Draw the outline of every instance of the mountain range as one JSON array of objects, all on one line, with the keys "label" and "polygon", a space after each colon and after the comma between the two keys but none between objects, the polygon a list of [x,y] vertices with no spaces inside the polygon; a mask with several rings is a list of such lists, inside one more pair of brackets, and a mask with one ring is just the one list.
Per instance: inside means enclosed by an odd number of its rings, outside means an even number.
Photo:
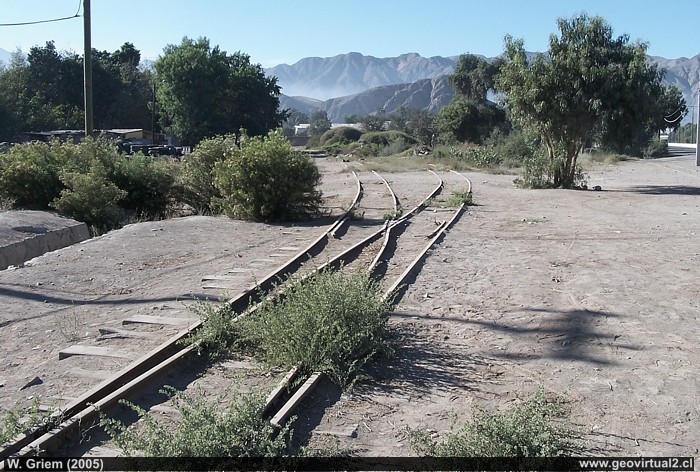
[{"label": "mountain range", "polygon": [[[306,57],[292,65],[282,64],[264,70],[267,75],[276,77],[282,89],[280,104],[282,108],[294,108],[309,115],[318,110],[325,110],[330,120],[337,123],[344,122],[346,116],[355,114],[361,116],[381,110],[390,113],[401,107],[425,108],[435,113],[452,100],[453,91],[446,77],[454,71],[458,56],[444,57],[423,57],[415,53],[404,54],[397,57],[381,58],[351,52],[331,57]],[[665,82],[679,87],[690,107],[696,105],[695,91],[700,87],[700,54],[690,58],[667,59],[657,56],[649,56],[650,60],[666,71]],[[10,52],[0,49],[0,62],[9,63],[11,56]],[[690,115],[685,119],[690,122]]]},{"label": "mountain range", "polygon": [[[414,53],[391,58],[377,58],[353,52],[326,58],[305,58],[292,65],[283,64],[264,70],[268,76],[276,76],[282,89],[280,104],[282,108],[293,108],[305,113],[310,114],[318,110],[325,110],[332,122],[344,122],[347,115],[364,115],[381,110],[390,113],[401,107],[425,108],[435,112],[452,100],[453,92],[446,77],[454,70],[458,56],[442,57],[438,56],[426,58]],[[650,60],[666,70],[665,83],[679,86],[689,106],[695,105],[694,92],[700,85],[700,53],[692,58],[669,59],[650,55]]]}]

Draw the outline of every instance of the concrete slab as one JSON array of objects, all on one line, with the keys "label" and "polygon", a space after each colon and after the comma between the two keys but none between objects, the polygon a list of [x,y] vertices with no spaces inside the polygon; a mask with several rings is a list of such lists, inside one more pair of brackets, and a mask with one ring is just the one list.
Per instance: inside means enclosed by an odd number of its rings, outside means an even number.
[{"label": "concrete slab", "polygon": [[0,212],[0,270],[5,269],[11,265],[15,266],[46,253],[72,245],[90,238],[90,234],[86,224],[50,212],[22,210]]}]

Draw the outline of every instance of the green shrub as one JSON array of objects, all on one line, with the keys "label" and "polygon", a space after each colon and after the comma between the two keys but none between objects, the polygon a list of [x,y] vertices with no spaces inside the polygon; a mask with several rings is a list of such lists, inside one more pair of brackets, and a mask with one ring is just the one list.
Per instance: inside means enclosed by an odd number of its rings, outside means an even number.
[{"label": "green shrub", "polygon": [[449,208],[455,208],[461,206],[463,203],[469,206],[472,202],[472,193],[464,191],[453,191],[450,195],[445,202],[445,206]]},{"label": "green shrub", "polygon": [[386,146],[381,149],[379,153],[380,156],[391,156],[399,154],[405,151],[414,145],[410,142],[403,139],[402,137],[391,142]]},{"label": "green shrub", "polygon": [[126,193],[120,203],[122,207],[139,215],[159,216],[165,213],[172,196],[175,178],[174,171],[162,158],[146,156],[140,153],[129,156],[118,155],[108,176],[111,182]]},{"label": "green shrub", "polygon": [[168,387],[160,392],[169,396],[179,414],[179,419],[157,420],[144,409],[129,402],[122,401],[138,413],[142,422],[129,429],[120,421],[102,416],[101,425],[128,457],[138,452],[148,457],[271,457],[288,455],[290,431],[287,426],[274,437],[272,424],[261,416],[266,399],[259,391],[243,395],[239,392],[225,391],[210,402],[201,391],[191,394]]},{"label": "green shrub", "polygon": [[130,157],[120,154],[116,146],[109,140],[87,138],[79,144],[61,143],[55,140],[50,143],[33,143],[14,146],[0,156],[0,198],[4,201],[13,201],[15,206],[43,209],[54,208],[66,215],[102,229],[114,228],[128,212],[151,216],[163,215],[172,199],[175,175],[175,168],[162,160],[138,154]]},{"label": "green shrub", "polygon": [[15,205],[41,209],[46,209],[51,201],[59,195],[64,186],[59,176],[64,164],[59,155],[52,151],[51,147],[43,142],[14,145],[8,152],[0,155],[0,195],[15,202]]},{"label": "green shrub", "polygon": [[656,158],[663,157],[668,155],[668,142],[657,139],[653,139],[642,151],[642,157],[647,158]]},{"label": "green shrub", "polygon": [[576,433],[573,429],[556,423],[556,417],[562,415],[564,408],[561,400],[549,401],[545,398],[544,389],[539,389],[537,393],[510,408],[508,411],[492,413],[478,406],[472,420],[465,423],[459,431],[447,433],[441,443],[435,443],[427,432],[409,428],[404,430],[411,448],[419,455],[450,457],[558,457],[580,453],[581,449]]},{"label": "green shrub", "polygon": [[324,270],[286,288],[284,295],[265,300],[257,311],[234,323],[237,347],[249,352],[269,365],[286,367],[299,366],[304,372],[323,371],[340,386],[348,386],[356,372],[374,355],[386,349],[384,335],[391,304],[381,299],[380,289],[366,272],[357,271],[349,276],[340,271]]},{"label": "green shrub", "polygon": [[356,128],[347,126],[331,129],[322,134],[319,140],[319,144],[322,146],[328,146],[336,144],[347,144],[358,141],[362,137],[362,132]]},{"label": "green shrub", "polygon": [[240,147],[231,148],[226,154],[225,160],[217,162],[214,167],[214,183],[222,194],[222,198],[214,198],[213,202],[229,217],[248,219],[258,221],[271,221],[293,220],[307,218],[318,213],[322,201],[320,192],[317,188],[321,180],[321,175],[313,160],[299,152],[293,151],[290,144],[280,131],[272,131],[267,137],[242,137]]},{"label": "green shrub", "polygon": [[198,315],[202,321],[201,327],[186,337],[182,342],[185,344],[191,344],[196,346],[201,354],[203,352],[213,359],[221,357],[226,357],[230,352],[231,347],[234,343],[236,336],[232,322],[234,314],[230,306],[224,302],[218,305],[199,300],[196,304],[191,305],[191,311]]},{"label": "green shrub", "polygon": [[361,135],[361,140],[369,144],[382,146],[383,147],[387,146],[396,141],[400,140],[411,145],[416,144],[416,140],[407,134],[399,131],[391,130],[393,131],[381,131],[367,132]]},{"label": "green shrub", "polygon": [[443,159],[453,160],[472,167],[481,168],[486,168],[498,166],[502,161],[500,156],[492,150],[484,146],[467,145],[457,146],[443,146],[436,150],[435,157]]},{"label": "green shrub", "polygon": [[508,167],[521,167],[526,159],[530,159],[541,150],[541,145],[537,136],[520,129],[513,129],[509,133],[496,128],[485,141],[483,145],[499,156],[500,163]]},{"label": "green shrub", "polygon": [[121,218],[122,214],[117,202],[125,197],[127,193],[108,181],[99,169],[86,174],[72,173],[65,172],[61,176],[61,180],[66,187],[50,205],[61,213],[102,231],[115,227]]},{"label": "green shrub", "polygon": [[[564,159],[560,157],[550,158],[544,151],[524,160],[524,170],[522,176],[514,180],[515,184],[525,188],[539,189],[550,188],[554,187],[555,177],[557,174],[561,175],[564,171]],[[585,188],[586,184],[586,176],[580,166],[577,165],[573,181],[572,188]]]},{"label": "green shrub", "polygon": [[53,429],[62,422],[63,418],[62,414],[50,414],[41,410],[38,398],[34,397],[30,406],[22,408],[10,409],[5,411],[0,418],[0,446],[7,444],[12,439],[20,434],[38,430],[47,432]]},{"label": "green shrub", "polygon": [[199,212],[207,212],[211,210],[212,199],[222,197],[221,192],[215,187],[213,173],[216,163],[224,160],[227,151],[236,146],[235,135],[225,135],[206,139],[199,143],[192,153],[183,157],[180,171],[179,182],[183,192],[183,200]]}]

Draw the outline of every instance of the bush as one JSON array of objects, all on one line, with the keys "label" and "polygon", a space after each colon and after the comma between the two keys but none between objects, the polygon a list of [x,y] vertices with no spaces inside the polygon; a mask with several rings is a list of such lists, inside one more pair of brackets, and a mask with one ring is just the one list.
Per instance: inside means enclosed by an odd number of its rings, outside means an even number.
[{"label": "bush", "polygon": [[[20,434],[36,431],[40,431],[44,433],[49,432],[60,424],[63,420],[63,414],[51,414],[47,413],[40,408],[39,398],[35,397],[29,397],[32,401],[31,405],[27,407],[6,410],[0,417],[0,446],[6,445],[14,438]],[[15,406],[20,405],[17,402]]]},{"label": "bush", "polygon": [[287,288],[283,297],[279,296],[264,301],[259,309],[234,324],[237,347],[247,351],[270,365],[287,367],[299,366],[304,372],[323,371],[340,386],[347,386],[356,372],[372,357],[385,349],[383,337],[388,316],[391,310],[391,303],[382,300],[379,288],[366,272],[356,272],[349,276],[339,271],[325,270],[313,274],[304,280]]},{"label": "bush", "polygon": [[61,213],[95,228],[101,232],[115,227],[121,218],[121,209],[116,203],[127,195],[126,191],[120,189],[106,179],[101,171],[97,170],[84,174],[64,172],[61,176],[61,180],[66,187],[50,205]]},{"label": "bush", "polygon": [[396,141],[400,140],[411,145],[416,144],[416,140],[405,133],[393,130],[391,131],[384,131],[368,132],[361,135],[361,140],[369,144],[382,146],[384,147],[389,145]]},{"label": "bush", "polygon": [[242,351],[257,357],[271,366],[300,367],[305,374],[321,370],[342,387],[349,385],[355,373],[375,354],[390,351],[384,344],[384,333],[386,321],[392,304],[381,299],[378,285],[370,279],[369,274],[360,272],[348,275],[328,269],[311,275],[285,289],[285,293],[270,297],[261,294],[262,304],[256,311],[234,320],[234,314],[227,304],[216,306],[200,302],[194,309],[203,320],[202,327],[186,339],[185,343],[193,344],[212,359],[226,357],[233,351]]},{"label": "bush", "polygon": [[293,220],[307,218],[318,213],[321,202],[321,195],[317,188],[321,180],[320,172],[313,161],[302,153],[293,151],[290,144],[278,129],[272,132],[266,137],[242,137],[240,147],[234,147],[227,151],[225,159],[216,163],[214,167],[214,183],[223,196],[212,201],[228,216],[259,221],[271,221]]},{"label": "bush", "polygon": [[642,157],[647,158],[656,158],[663,157],[668,155],[668,145],[667,141],[657,140],[659,139],[653,139],[642,151]]},{"label": "bush", "polygon": [[108,177],[111,182],[126,193],[120,204],[123,208],[132,211],[138,215],[159,216],[164,214],[171,199],[175,182],[174,172],[168,164],[156,158],[139,153],[129,156],[118,156]]},{"label": "bush", "polygon": [[[521,177],[514,180],[515,185],[525,188],[538,189],[553,188],[555,185],[556,175],[562,175],[564,171],[564,158],[558,157],[551,159],[543,152],[526,159],[524,163],[524,171]],[[575,171],[573,182],[569,188],[577,189],[580,188],[586,188],[586,176],[581,167],[577,165]]]},{"label": "bush", "polygon": [[47,208],[50,202],[59,195],[64,186],[59,176],[64,164],[59,155],[53,151],[46,143],[30,143],[16,145],[10,148],[8,152],[0,155],[0,195],[15,202],[15,205],[41,209]]},{"label": "bush", "polygon": [[501,163],[501,159],[499,155],[489,148],[483,146],[465,145],[460,146],[449,146],[441,147],[435,151],[436,158],[444,158],[462,163],[472,167],[481,168],[495,167]]},{"label": "bush", "polygon": [[544,389],[539,389],[537,393],[515,405],[509,411],[492,413],[478,407],[473,419],[465,423],[459,431],[447,433],[443,442],[435,443],[427,432],[408,428],[404,429],[411,447],[418,455],[449,457],[559,457],[580,453],[581,449],[574,430],[555,423],[555,418],[563,413],[562,400],[549,401],[545,398]]},{"label": "bush", "polygon": [[484,142],[484,146],[489,149],[498,156],[502,164],[511,167],[519,167],[523,165],[526,160],[531,158],[536,154],[541,151],[542,147],[537,136],[519,129],[513,129],[509,133],[496,128]]},{"label": "bush", "polygon": [[221,198],[223,194],[215,187],[213,173],[215,165],[225,159],[226,152],[236,146],[235,135],[225,135],[206,139],[200,142],[192,153],[183,157],[178,184],[182,187],[182,197],[185,202],[200,212],[207,212],[211,210],[212,199]]},{"label": "bush", "polygon": [[336,144],[347,144],[358,141],[362,137],[362,132],[356,128],[348,126],[344,126],[329,130],[322,134],[319,140],[319,144],[322,146],[328,146]]},{"label": "bush", "polygon": [[[273,425],[262,417],[262,412],[266,398],[259,392],[243,395],[238,392],[225,391],[210,403],[201,390],[193,395],[168,387],[161,392],[170,397],[179,413],[179,421],[158,421],[144,409],[129,402],[122,401],[138,413],[143,423],[129,430],[122,422],[102,416],[101,424],[127,457],[139,452],[149,457],[273,457],[286,455],[289,451],[290,430],[287,426],[273,438]],[[229,404],[228,399],[234,400]]]}]

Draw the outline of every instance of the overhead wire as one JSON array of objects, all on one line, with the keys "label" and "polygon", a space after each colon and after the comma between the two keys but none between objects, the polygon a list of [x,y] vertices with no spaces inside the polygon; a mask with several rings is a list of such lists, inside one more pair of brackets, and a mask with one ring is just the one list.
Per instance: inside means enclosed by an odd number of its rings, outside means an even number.
[{"label": "overhead wire", "polygon": [[69,20],[80,17],[80,11],[82,4],[82,0],[79,0],[78,4],[78,8],[75,14],[71,16],[64,17],[44,20],[31,21],[27,22],[9,23],[0,23],[0,27],[19,26],[33,25],[38,24],[54,22]]}]

